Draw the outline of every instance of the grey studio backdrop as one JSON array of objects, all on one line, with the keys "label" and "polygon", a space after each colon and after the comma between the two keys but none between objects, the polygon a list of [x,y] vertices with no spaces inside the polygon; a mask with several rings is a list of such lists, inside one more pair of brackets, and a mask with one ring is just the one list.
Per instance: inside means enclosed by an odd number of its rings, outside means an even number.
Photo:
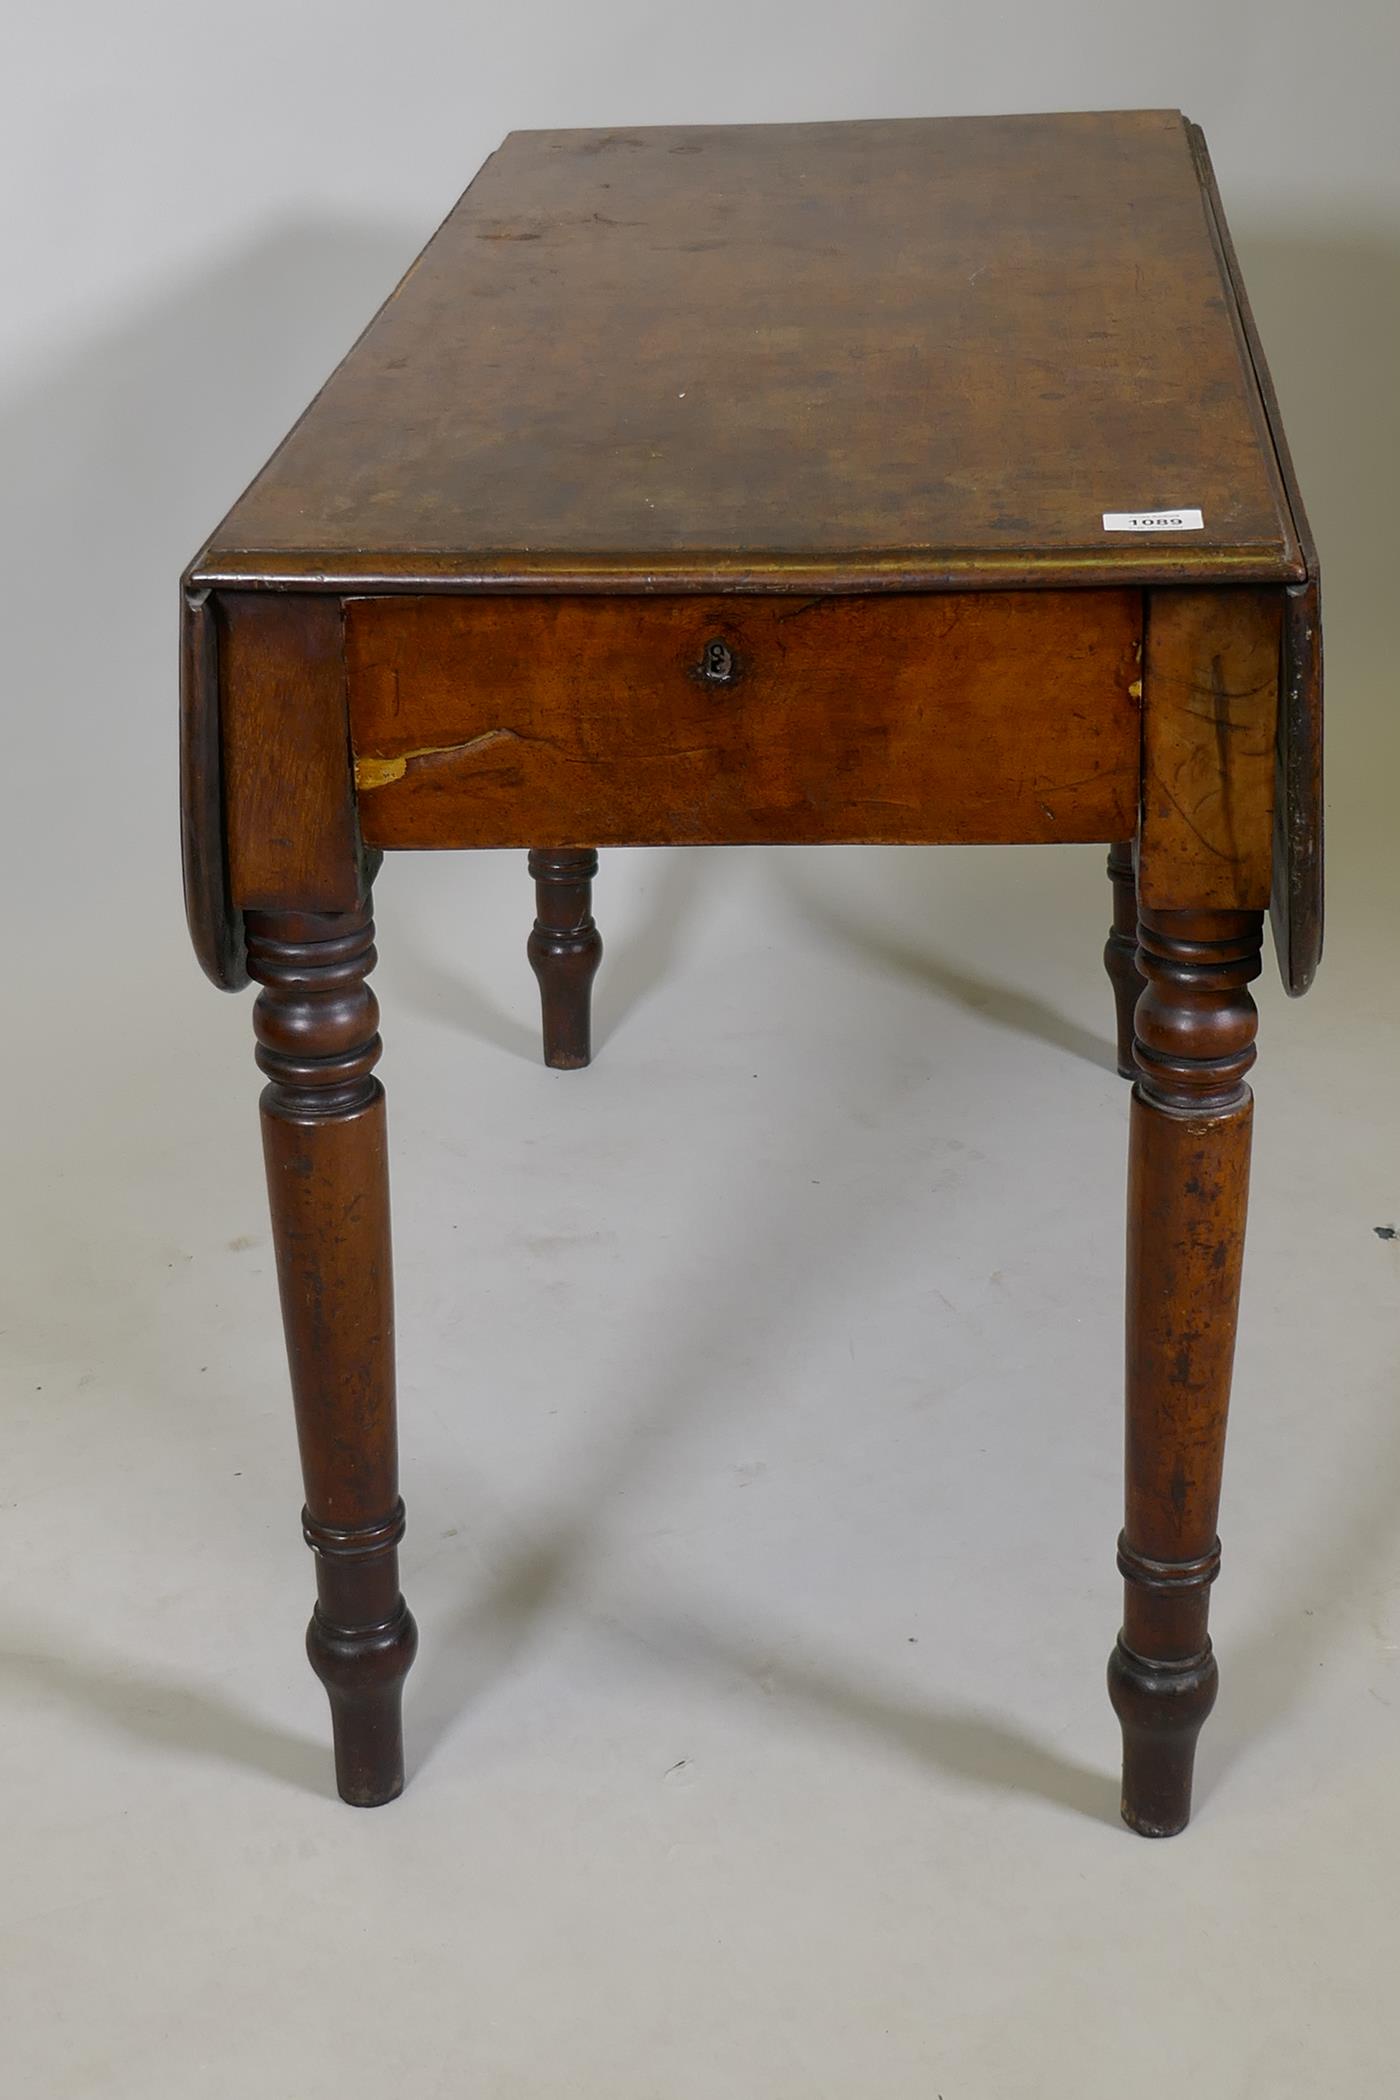
[{"label": "grey studio backdrop", "polygon": [[[1395,2055],[1400,1446],[1394,1406],[1396,1184],[1393,563],[1400,327],[1400,20],[1388,4],[741,5],[245,5],[213,16],[141,0],[11,8],[3,79],[7,295],[0,312],[7,1038],[1,1267],[0,1726],[9,1744],[0,1992],[14,2090],[39,2096],[469,2094],[986,2096],[1346,2094],[1387,2090]],[[398,858],[378,886],[399,1267],[407,1585],[425,1640],[407,1699],[412,1788],[395,1809],[357,1818],[331,1799],[324,1712],[295,1631],[311,1595],[260,1178],[248,1009],[198,979],[181,924],[175,817],[175,585],[179,570],[507,128],[918,114],[1180,105],[1206,128],[1323,556],[1329,656],[1329,937],[1317,990],[1299,1006],[1263,988],[1255,1197],[1215,1621],[1223,1693],[1202,1747],[1197,1824],[1170,1848],[1137,1847],[1115,1825],[1117,1734],[1099,1676],[1116,1625],[1123,1092],[1112,1074],[1100,853],[605,855],[599,1063],[573,1078],[539,1068],[524,869],[511,857]]]}]

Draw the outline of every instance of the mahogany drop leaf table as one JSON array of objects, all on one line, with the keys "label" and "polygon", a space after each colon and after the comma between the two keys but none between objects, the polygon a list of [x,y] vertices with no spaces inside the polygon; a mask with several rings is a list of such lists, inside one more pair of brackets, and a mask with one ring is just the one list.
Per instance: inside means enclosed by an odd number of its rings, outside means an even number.
[{"label": "mahogany drop leaf table", "polygon": [[401,1593],[387,1162],[369,890],[386,850],[528,848],[538,911],[527,952],[541,984],[547,1062],[588,1064],[590,987],[602,952],[589,899],[599,846],[814,842],[1097,842],[1108,845],[1120,1065],[1130,1078],[1125,1609],[1108,1679],[1124,1739],[1123,1816],[1149,1836],[1185,1826],[1197,1735],[1217,1692],[1207,1621],[1245,1221],[1258,972],[1267,910],[1288,989],[1307,989],[1322,942],[1318,566],[1201,135],[1175,111],[511,135],[183,578],[182,781],[187,912],[199,960],[225,989],[253,980],[265,1158],[318,1595],[307,1646],[330,1698],[339,1791],[353,1804],[384,1803],[403,1786],[400,1698],[417,1635]]}]

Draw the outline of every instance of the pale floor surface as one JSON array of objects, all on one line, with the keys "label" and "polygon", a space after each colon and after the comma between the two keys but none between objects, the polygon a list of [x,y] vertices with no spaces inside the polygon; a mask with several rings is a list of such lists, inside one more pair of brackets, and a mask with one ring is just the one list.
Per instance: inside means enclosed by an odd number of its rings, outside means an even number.
[{"label": "pale floor surface", "polygon": [[[6,549],[6,1026],[0,1138],[0,1450],[0,2100],[1119,2100],[1372,2100],[1395,2091],[1400,2039],[1400,1414],[1396,1401],[1400,1225],[1394,852],[1397,761],[1389,548],[1400,271],[1388,247],[1249,244],[1247,261],[1328,560],[1332,791],[1329,952],[1315,993],[1294,1006],[1264,977],[1254,1205],[1214,1617],[1223,1690],[1202,1742],[1196,1823],[1165,1845],[1134,1840],[1116,1820],[1117,1739],[1102,1676],[1118,1618],[1121,1229],[1127,1090],[1109,1069],[1110,997],[1098,963],[1109,903],[1100,850],[609,855],[603,861],[599,1063],[582,1075],[539,1066],[523,856],[396,858],[379,884],[400,1293],[407,1590],[424,1637],[407,1698],[413,1781],[400,1804],[362,1814],[332,1797],[326,1706],[300,1649],[312,1593],[258,1159],[249,1006],[201,985],[180,925],[174,846],[173,577],[219,505],[292,416],[411,244],[306,238],[255,255],[58,365],[0,416],[0,451],[19,529]],[[70,585],[75,520],[95,558]]]},{"label": "pale floor surface", "polygon": [[537,1061],[523,856],[395,858],[380,879],[381,991],[394,1138],[408,1591],[423,1637],[407,1700],[412,1784],[400,1804],[363,1814],[333,1799],[323,1698],[300,1652],[311,1592],[257,1153],[248,1007],[203,989],[181,945],[166,838],[129,845],[152,934],[94,943],[77,885],[11,965],[20,1052],[7,1157],[5,1493],[0,1675],[7,1773],[0,1954],[8,2091],[32,2100],[357,2100],[357,2096],[608,2096],[608,2100],[1054,2100],[1188,2090],[1218,2100],[1386,2093],[1400,2042],[1394,1885],[1400,1848],[1400,1430],[1395,1405],[1398,1211],[1392,974],[1371,969],[1385,910],[1339,835],[1328,967],[1301,1007],[1265,979],[1254,1209],[1214,1620],[1223,1692],[1202,1744],[1195,1825],[1166,1845],[1134,1840],[1116,1820],[1116,1735],[1102,1676],[1118,1613],[1121,1201],[1127,1090],[1110,1070],[1108,989],[1097,961],[1109,903],[1099,850],[606,855],[595,896],[609,951],[598,987],[601,1056],[588,1074],[549,1074]]}]

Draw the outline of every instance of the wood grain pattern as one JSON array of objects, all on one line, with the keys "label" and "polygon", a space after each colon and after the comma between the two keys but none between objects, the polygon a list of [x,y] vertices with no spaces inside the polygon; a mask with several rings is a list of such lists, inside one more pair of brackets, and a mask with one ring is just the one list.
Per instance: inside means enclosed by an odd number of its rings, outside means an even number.
[{"label": "wood grain pattern", "polygon": [[1124,1622],[1109,1668],[1110,1692],[1124,1735],[1122,1815],[1143,1836],[1173,1835],[1189,1820],[1196,1738],[1215,1700],[1218,1672],[1207,1629],[1210,1587],[1220,1567],[1217,1526],[1244,1244],[1253,1102],[1246,1076],[1254,1061],[1257,1014],[1248,986],[1259,975],[1263,912],[1158,912],[1142,909],[1138,954],[1148,983],[1137,1005],[1128,1192],[1126,1371],[1126,1515],[1117,1558],[1125,1586]]},{"label": "wood grain pattern", "polygon": [[1123,1078],[1137,1077],[1133,1051],[1135,1006],[1144,983],[1137,961],[1137,911],[1134,843],[1129,839],[1112,844],[1106,861],[1112,896],[1111,924],[1104,951],[1104,963],[1114,994],[1116,1022],[1117,1070]]},{"label": "wood grain pattern", "polygon": [[[401,1593],[387,1162],[368,885],[379,847],[528,847],[538,906],[532,941],[551,1064],[588,1061],[590,984],[601,951],[589,896],[597,845],[1082,840],[1110,844],[1116,907],[1106,956],[1131,1053],[1124,1620],[1108,1676],[1124,1739],[1123,1815],[1136,1831],[1165,1836],[1188,1820],[1196,1739],[1217,1689],[1207,1620],[1244,1236],[1261,919],[1269,898],[1289,990],[1309,982],[1321,945],[1321,648],[1317,566],[1268,376],[1200,135],[1173,112],[513,135],[184,578],[182,785],[187,910],[197,955],[218,984],[254,976],[265,1157],[318,1596],[307,1648],[331,1699],[339,1786],[347,1801],[385,1802],[403,1785],[400,1695],[417,1637]],[[1106,534],[1103,512],[1195,506],[1201,532]]]},{"label": "wood grain pattern", "polygon": [[[258,580],[309,587],[850,590],[1217,578],[1298,581],[1306,573],[1183,118],[1172,110],[1042,116],[514,133],[490,160],[418,262],[194,565],[194,581],[224,585]],[[1104,511],[1199,504],[1205,530],[1148,537],[1104,533]]]},{"label": "wood grain pattern", "polygon": [[238,908],[340,912],[354,909],[365,897],[363,858],[356,820],[348,744],[341,607],[325,598],[231,592],[222,599],[221,704],[229,871],[233,898]]},{"label": "wood grain pattern", "polygon": [[234,904],[227,857],[223,760],[218,682],[218,630],[215,604],[209,592],[181,587],[180,738],[181,849],[186,921],[197,959],[208,978],[220,989],[234,991],[248,983],[242,914]]},{"label": "wood grain pattern", "polygon": [[[535,846],[853,841],[1114,840],[1135,828],[1138,796],[1140,594],[1105,592],[837,598],[790,603],[762,596],[649,600],[467,598],[355,600],[347,605],[346,640],[352,734],[364,837],[376,846]],[[728,651],[730,675],[716,678],[705,669],[709,649]]]},{"label": "wood grain pattern", "polygon": [[553,1069],[582,1069],[591,1062],[591,988],[603,955],[603,943],[592,914],[591,893],[599,862],[596,850],[536,848],[529,853],[528,867],[536,888],[536,916],[527,944],[527,955],[540,989],[544,1062]]},{"label": "wood grain pattern", "polygon": [[1158,591],[1149,594],[1144,666],[1143,787],[1137,894],[1142,903],[1155,908],[1265,909],[1272,886],[1282,592],[1242,589]]},{"label": "wood grain pattern", "polygon": [[1312,580],[1284,592],[1283,660],[1276,778],[1274,864],[1271,916],[1275,946],[1286,989],[1295,998],[1309,990],[1322,958],[1324,929],[1323,652],[1320,582]]},{"label": "wood grain pattern", "polygon": [[1251,363],[1308,580],[1289,586],[1285,610],[1279,720],[1274,869],[1270,912],[1275,945],[1285,986],[1292,997],[1308,991],[1321,960],[1324,928],[1323,677],[1320,564],[1316,545],[1298,484],[1274,383],[1263,349],[1202,131],[1192,124],[1189,132],[1217,245],[1230,286],[1240,333]]},{"label": "wood grain pattern", "polygon": [[304,1534],[317,1559],[318,1602],[307,1636],[308,1655],[330,1698],[339,1791],[352,1805],[378,1805],[401,1792],[404,1774],[400,1713],[402,1684],[416,1649],[416,1629],[399,1590],[397,1554],[405,1519],[398,1492],[393,1311],[384,1094],[373,1070],[380,1053],[377,1003],[365,980],[375,961],[372,922],[366,905],[344,916],[249,912],[249,965],[262,988],[254,1008],[258,1064],[268,1078],[261,1104],[267,1182],[305,1491]]}]

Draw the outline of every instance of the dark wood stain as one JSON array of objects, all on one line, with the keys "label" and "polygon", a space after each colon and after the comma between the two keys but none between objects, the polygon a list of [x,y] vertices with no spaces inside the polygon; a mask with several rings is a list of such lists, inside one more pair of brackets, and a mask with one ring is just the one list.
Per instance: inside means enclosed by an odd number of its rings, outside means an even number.
[{"label": "dark wood stain", "polygon": [[591,987],[602,958],[603,946],[591,909],[591,886],[599,864],[595,849],[532,849],[528,863],[536,893],[536,917],[527,945],[527,954],[541,991],[544,1062],[554,1069],[581,1069],[591,1062]]},{"label": "dark wood stain", "polygon": [[226,800],[218,687],[219,659],[215,603],[208,592],[181,588],[180,728],[181,844],[186,917],[197,959],[208,977],[221,989],[238,990],[248,983],[242,914],[234,904],[227,860]]},{"label": "dark wood stain", "polygon": [[1210,1586],[1219,1570],[1218,1515],[1243,1253],[1253,1103],[1246,1076],[1254,1061],[1257,1014],[1248,986],[1259,975],[1263,911],[1157,911],[1141,906],[1139,960],[1146,982],[1136,1006],[1128,1204],[1126,1370],[1127,1403],[1126,1516],[1118,1554],[1126,1592],[1123,1628],[1109,1665],[1110,1690],[1124,1733],[1123,1816],[1144,1836],[1173,1835],[1189,1820],[1196,1738],[1215,1701],[1218,1672],[1207,1629]]},{"label": "dark wood stain", "polygon": [[1111,840],[1133,829],[1138,805],[1140,593],[1123,591],[838,598],[794,604],[757,595],[659,600],[483,597],[350,600],[346,620],[350,720],[363,835],[379,847],[617,844]]},{"label": "dark wood stain", "polygon": [[367,905],[345,915],[249,912],[249,971],[262,987],[254,1008],[258,1063],[267,1079],[261,1103],[266,1172],[305,1492],[303,1535],[316,1556],[318,1601],[307,1635],[308,1655],[330,1698],[339,1790],[354,1805],[379,1805],[401,1792],[404,1774],[400,1710],[402,1684],[416,1651],[417,1631],[399,1590],[397,1552],[405,1520],[398,1492],[392,1284],[384,1095],[374,1071],[380,1052],[377,1003],[365,980],[374,963],[373,928]]},{"label": "dark wood stain", "polygon": [[[1172,110],[1100,114],[641,130],[624,147],[587,132],[521,132],[508,138],[194,566],[200,583],[585,589],[971,587],[1228,577],[1292,583],[1307,573],[1183,119]],[[1187,503],[1204,509],[1205,532],[1143,537],[1103,532],[1102,513]]]},{"label": "dark wood stain", "polygon": [[1246,347],[1307,577],[1289,587],[1285,600],[1278,723],[1273,882],[1270,909],[1274,940],[1285,987],[1293,997],[1308,990],[1321,960],[1324,924],[1323,839],[1323,674],[1320,563],[1299,487],[1271,373],[1261,343],[1203,134],[1197,125],[1188,128],[1222,265],[1229,281],[1241,340]]},{"label": "dark wood stain", "polygon": [[1148,597],[1144,667],[1143,774],[1138,886],[1142,901],[1160,909],[1206,904],[1227,908],[1267,908],[1272,880],[1279,660],[1283,592],[1248,588],[1154,590]]},{"label": "dark wood stain", "polygon": [[[1132,1095],[1128,1208],[1124,1619],[1109,1678],[1123,1733],[1123,1816],[1136,1831],[1165,1836],[1188,1818],[1195,1744],[1218,1681],[1207,1625],[1243,1247],[1262,914],[1269,904],[1289,990],[1309,983],[1321,946],[1321,646],[1316,558],[1203,143],[1175,112],[523,135],[510,138],[185,578],[181,771],[186,902],[197,956],[217,984],[255,981],[265,1156],[318,1599],[307,1646],[330,1696],[339,1786],[348,1801],[386,1802],[403,1783],[400,1695],[417,1639],[400,1587],[387,1149],[368,898],[382,847],[527,846],[546,1061],[575,1069],[590,1060],[590,991],[602,951],[590,895],[600,843],[1097,840],[1109,844],[1114,916],[1105,953]],[[1102,512],[1199,504],[1204,532],[1111,536]]]},{"label": "dark wood stain", "polygon": [[341,606],[331,599],[230,593],[222,598],[221,699],[223,759],[228,813],[228,863],[233,902],[242,911],[294,901],[298,908],[328,912],[354,909],[365,893],[347,735]]},{"label": "dark wood stain", "polygon": [[1104,962],[1113,990],[1115,1004],[1117,1068],[1121,1077],[1134,1078],[1136,1074],[1133,1050],[1135,1006],[1144,984],[1137,960],[1137,910],[1134,844],[1130,838],[1111,845],[1106,866],[1111,885],[1112,911],[1111,924],[1104,951]]}]

